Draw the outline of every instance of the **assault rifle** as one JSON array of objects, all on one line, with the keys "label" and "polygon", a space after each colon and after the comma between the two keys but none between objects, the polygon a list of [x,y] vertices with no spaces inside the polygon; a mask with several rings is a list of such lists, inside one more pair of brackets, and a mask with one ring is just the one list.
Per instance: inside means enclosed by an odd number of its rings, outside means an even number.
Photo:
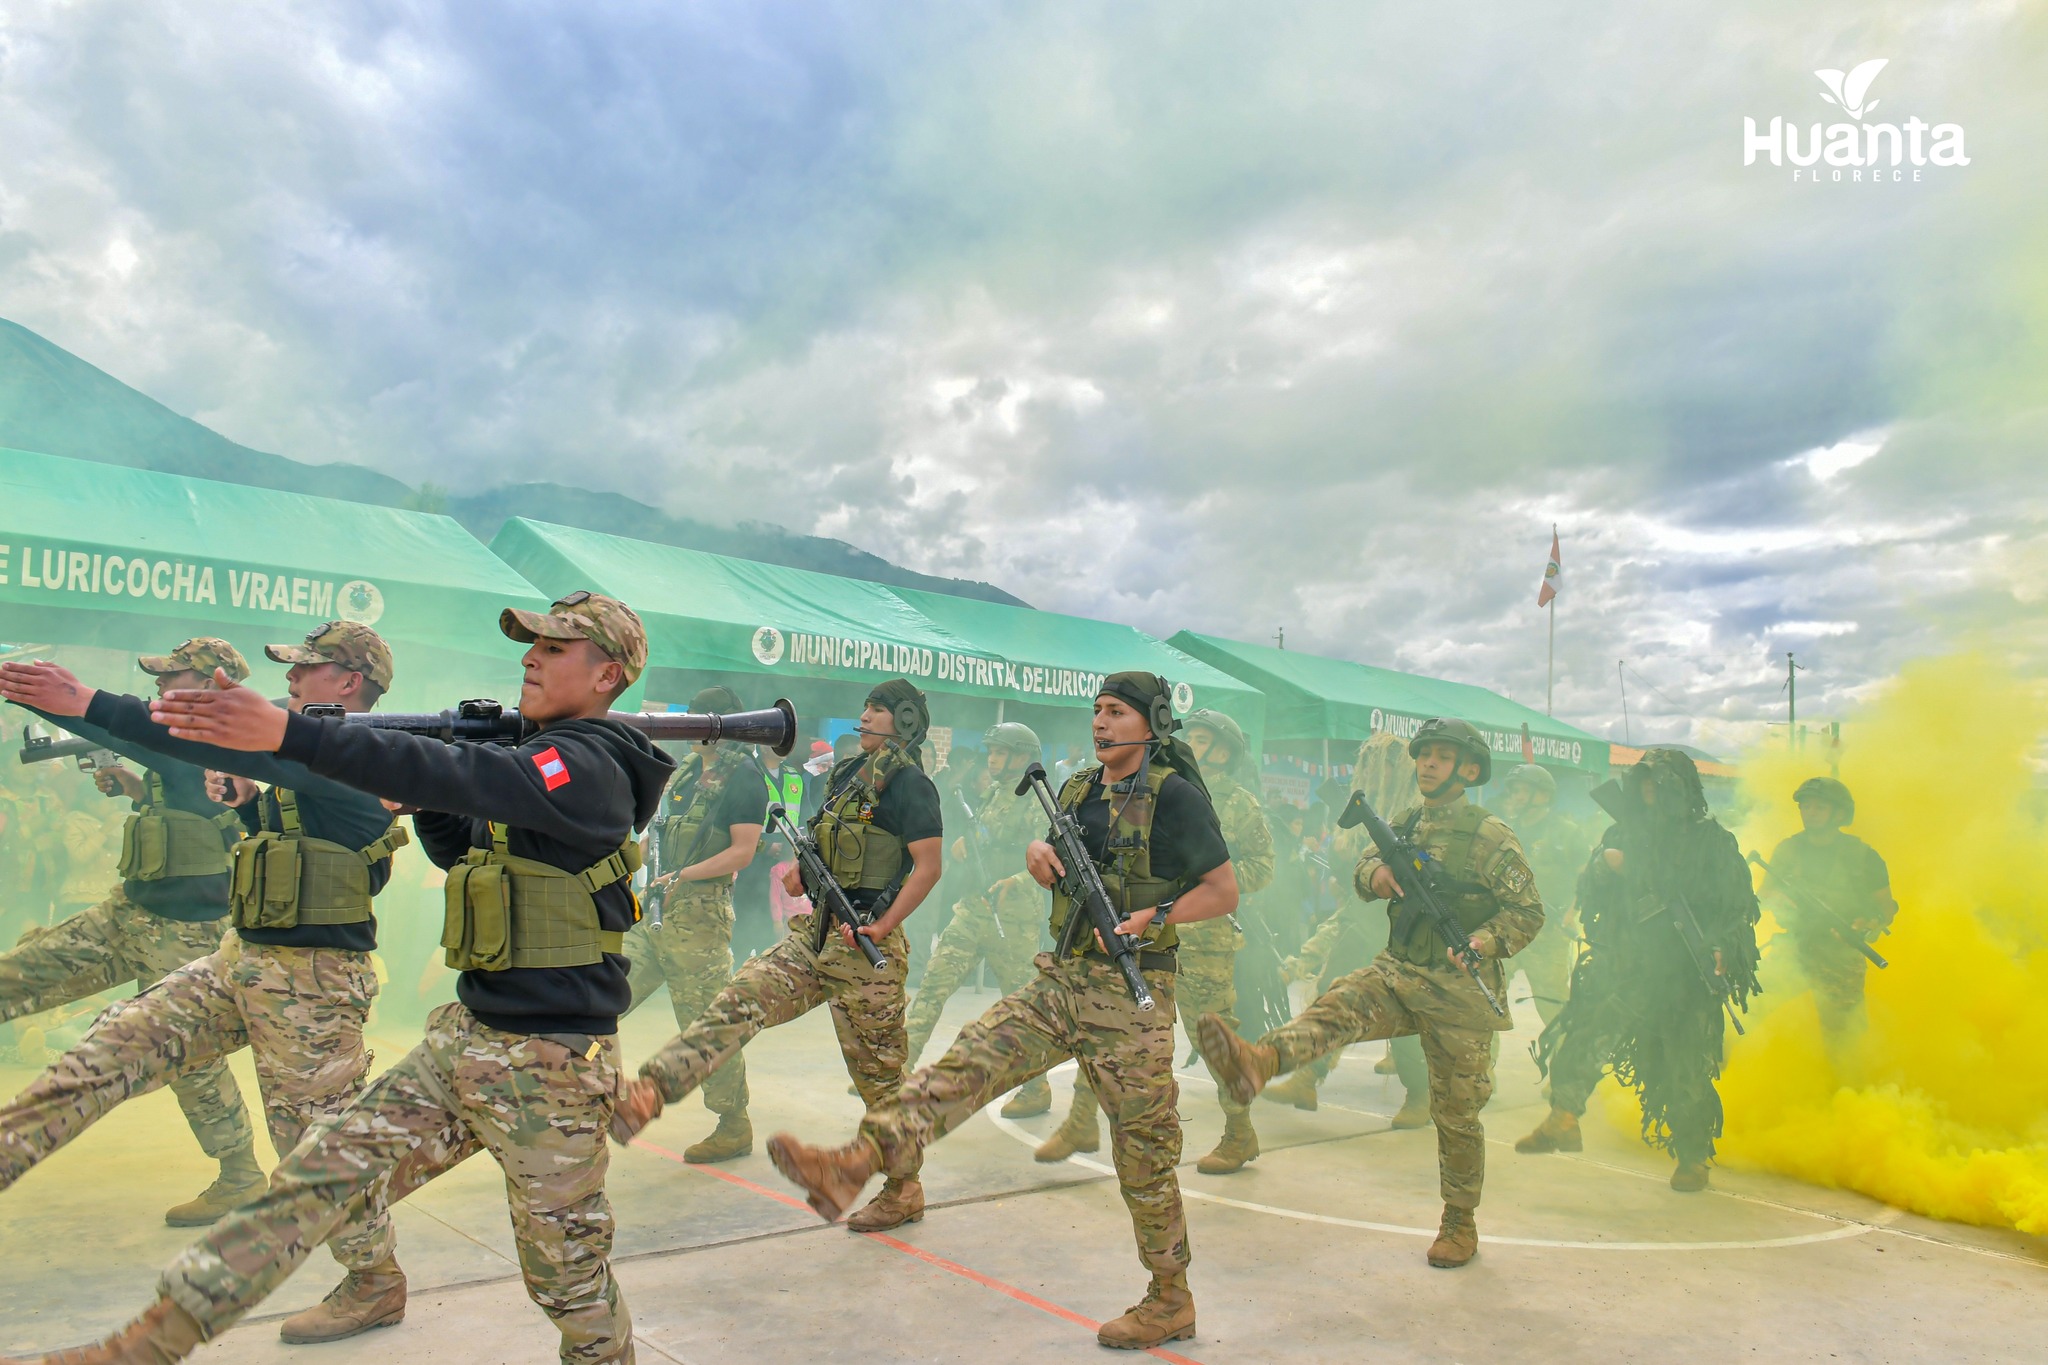
[{"label": "assault rifle", "polygon": [[1748,855],[1748,861],[1761,869],[1775,880],[1804,912],[1819,920],[1845,944],[1855,949],[1879,969],[1888,968],[1888,961],[1878,954],[1851,921],[1834,910],[1816,895],[1787,878],[1775,874],[1769,863],[1753,849]]},{"label": "assault rifle", "polygon": [[[1728,982],[1683,893],[1674,889],[1668,895],[1659,891],[1648,880],[1634,877],[1635,867],[1624,855],[1623,875],[1645,889],[1645,894],[1656,903],[1679,937],[1705,989],[1725,1012],[1739,1037],[1746,1033],[1736,1010]],[[1642,808],[1631,810],[1618,781],[1610,780],[1588,794],[1626,832],[1634,827]]]},{"label": "assault rifle", "polygon": [[[492,699],[472,699],[437,713],[348,712],[336,704],[312,703],[303,707],[304,715],[333,719],[378,730],[393,730],[451,742],[463,741],[517,745],[539,733],[542,727]],[[639,730],[651,740],[709,743],[720,740],[768,746],[778,757],[786,756],[794,746],[797,728],[796,710],[788,700],[780,700],[765,710],[725,714],[677,712],[608,712],[607,719]]]},{"label": "assault rifle", "polygon": [[1069,898],[1070,910],[1055,950],[1056,960],[1065,960],[1085,917],[1123,977],[1139,1011],[1153,1011],[1156,1003],[1140,972],[1138,937],[1118,933],[1119,918],[1111,905],[1105,885],[1087,849],[1077,819],[1060,808],[1049,786],[1043,764],[1032,762],[1015,792],[1019,796],[1034,791],[1049,819],[1052,845],[1065,872],[1057,885]]},{"label": "assault rifle", "polygon": [[[972,874],[979,890],[986,891],[994,886],[995,881],[988,868],[985,855],[986,829],[979,815],[968,801],[964,791],[956,786],[953,790],[957,802],[967,817],[968,823],[961,836],[968,850]],[[995,919],[999,937],[1007,937],[998,914]]]},{"label": "assault rifle", "polygon": [[[810,830],[794,823],[783,802],[771,802],[766,810],[770,826],[791,846],[805,891],[814,906],[815,924],[814,951],[823,951],[833,925],[843,925],[852,933],[853,941],[874,970],[883,970],[886,961],[877,944],[858,931],[875,920],[893,902],[901,882],[884,890],[865,917],[852,904],[843,887],[825,864]],[[772,786],[772,778],[756,754],[752,760]]]},{"label": "assault rifle", "polygon": [[1402,923],[1413,925],[1412,915],[1423,916],[1459,966],[1469,975],[1494,1013],[1506,1018],[1508,1011],[1481,976],[1482,956],[1471,946],[1469,934],[1461,930],[1440,896],[1436,884],[1442,865],[1423,848],[1397,835],[1372,807],[1363,792],[1355,791],[1338,821],[1340,829],[1363,825],[1398,886],[1403,912],[1394,932],[1404,934]]},{"label": "assault rifle", "polygon": [[69,737],[59,740],[38,722],[31,721],[25,726],[19,760],[24,765],[75,757],[79,771],[92,772],[120,765],[119,755],[94,741],[85,738]]}]

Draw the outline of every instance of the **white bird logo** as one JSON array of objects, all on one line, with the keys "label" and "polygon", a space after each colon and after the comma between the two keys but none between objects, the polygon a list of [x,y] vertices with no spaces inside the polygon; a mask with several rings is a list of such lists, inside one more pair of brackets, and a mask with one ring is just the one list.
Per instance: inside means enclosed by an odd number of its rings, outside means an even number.
[{"label": "white bird logo", "polygon": [[1822,92],[1819,96],[1827,102],[1840,105],[1853,118],[1860,119],[1877,105],[1877,99],[1865,104],[1863,99],[1875,77],[1887,63],[1889,59],[1875,59],[1858,65],[1845,75],[1841,70],[1823,69],[1815,72],[1832,93]]}]

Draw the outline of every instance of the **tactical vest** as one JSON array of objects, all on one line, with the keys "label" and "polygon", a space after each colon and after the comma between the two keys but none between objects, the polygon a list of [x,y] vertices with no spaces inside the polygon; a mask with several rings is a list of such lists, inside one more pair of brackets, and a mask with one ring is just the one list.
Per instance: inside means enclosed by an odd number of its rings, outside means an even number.
[{"label": "tactical vest", "polygon": [[[1096,865],[1111,904],[1121,920],[1139,910],[1157,906],[1184,893],[1199,879],[1186,877],[1169,880],[1153,877],[1150,864],[1151,831],[1160,793],[1172,769],[1155,762],[1146,768],[1146,789],[1125,794],[1104,787],[1112,817],[1105,855]],[[1062,787],[1057,801],[1062,811],[1075,816],[1102,774],[1100,767],[1086,767],[1075,772]],[[1177,947],[1179,940],[1176,927],[1155,917],[1140,937],[1146,948],[1164,951]],[[1073,907],[1071,899],[1055,886],[1050,926],[1054,941],[1058,943]],[[1078,931],[1073,942],[1077,953],[1094,947],[1093,935]]]},{"label": "tactical vest", "polygon": [[899,771],[917,766],[904,751],[890,745],[874,755],[847,760],[829,775],[826,801],[809,826],[825,865],[846,891],[881,891],[900,883],[907,859],[905,845],[900,837],[876,826],[872,821],[883,791]]},{"label": "tactical vest", "polygon": [[[718,855],[732,846],[729,826],[709,823],[711,814],[732,775],[740,768],[738,759],[727,763],[727,754],[719,753],[712,762],[699,758],[699,769],[692,795],[679,814],[662,816],[657,827],[663,872],[673,872]],[[732,874],[722,878],[675,883],[672,894],[723,890],[732,884]]]},{"label": "tactical vest", "polygon": [[578,874],[545,863],[509,854],[507,826],[493,822],[490,849],[473,849],[447,874],[442,942],[447,966],[458,971],[497,971],[512,968],[576,967],[599,963],[606,954],[622,954],[624,933],[602,929],[594,892],[635,875],[642,863],[639,842],[629,839],[616,851]]},{"label": "tactical vest", "polygon": [[372,915],[371,867],[411,841],[406,829],[394,821],[380,838],[359,850],[303,834],[294,792],[274,786],[280,829],[265,829],[239,842],[232,851],[229,922],[237,929],[289,929],[304,925],[336,925],[366,922]]},{"label": "tactical vest", "polygon": [[213,818],[167,806],[161,776],[153,770],[146,773],[147,801],[125,821],[117,874],[125,881],[152,882],[173,878],[211,876],[226,873],[230,866],[228,831],[240,832],[240,815],[231,809]]},{"label": "tactical vest", "polygon": [[[1474,850],[1477,833],[1491,814],[1484,808],[1468,801],[1452,818],[1441,857],[1435,860],[1434,884],[1443,903],[1462,932],[1469,936],[1499,912],[1499,904],[1491,891],[1479,881]],[[1390,927],[1389,952],[1411,964],[1433,967],[1445,964],[1445,946],[1419,907],[1407,907],[1400,901],[1389,902]],[[1424,810],[1419,806],[1402,821],[1395,831],[1404,839],[1413,840]]]}]

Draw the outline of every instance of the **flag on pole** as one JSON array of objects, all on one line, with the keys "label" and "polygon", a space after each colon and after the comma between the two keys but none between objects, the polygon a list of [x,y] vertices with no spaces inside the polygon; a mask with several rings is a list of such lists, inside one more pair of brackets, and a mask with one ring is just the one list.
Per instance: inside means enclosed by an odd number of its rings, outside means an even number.
[{"label": "flag on pole", "polygon": [[1560,546],[1556,530],[1553,527],[1553,538],[1549,559],[1544,571],[1536,604],[1540,607],[1546,606],[1556,597],[1561,586]]}]

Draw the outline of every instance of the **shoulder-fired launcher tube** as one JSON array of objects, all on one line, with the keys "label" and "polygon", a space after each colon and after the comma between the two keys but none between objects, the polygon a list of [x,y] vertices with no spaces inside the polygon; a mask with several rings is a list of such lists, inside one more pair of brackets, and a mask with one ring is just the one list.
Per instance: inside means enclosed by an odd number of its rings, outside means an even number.
[{"label": "shoulder-fired launcher tube", "polygon": [[[703,742],[725,741],[766,746],[779,757],[787,756],[795,746],[798,718],[792,703],[780,698],[768,709],[738,713],[608,712],[609,720],[637,729],[654,741]],[[507,710],[494,700],[476,699],[437,713],[345,712],[337,706],[314,704],[304,707],[304,714],[444,740],[517,744],[541,729],[525,721],[517,710]]]}]

